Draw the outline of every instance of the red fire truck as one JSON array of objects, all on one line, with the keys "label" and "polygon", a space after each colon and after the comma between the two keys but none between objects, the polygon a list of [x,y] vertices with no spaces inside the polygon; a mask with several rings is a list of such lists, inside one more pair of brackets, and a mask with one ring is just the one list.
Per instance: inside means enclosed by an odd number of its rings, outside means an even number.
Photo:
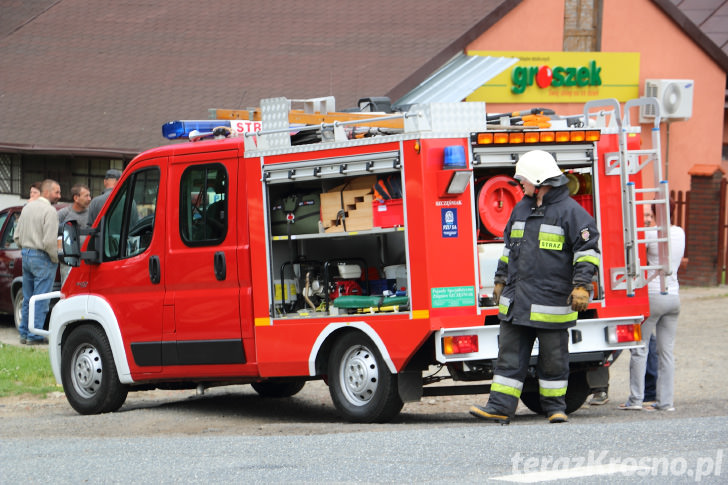
[{"label": "red fire truck", "polygon": [[[522,193],[511,178],[518,156],[537,147],[551,152],[569,179],[570,194],[595,217],[601,234],[602,264],[593,283],[595,296],[570,333],[571,375],[567,392],[568,413],[580,407],[589,394],[588,371],[610,364],[615,351],[640,345],[640,325],[647,312],[646,271],[670,272],[669,266],[645,267],[643,230],[636,208],[647,201],[657,201],[660,250],[667,254],[667,187],[660,179],[658,115],[654,124],[652,150],[640,150],[639,128],[629,125],[630,109],[656,100],[646,97],[627,103],[623,119],[616,100],[588,102],[583,112],[573,116],[516,113],[487,115],[484,103],[427,103],[396,112],[337,113],[330,97],[305,101],[302,109],[292,109],[290,99],[263,99],[260,109],[245,111],[214,110],[214,121],[169,122],[162,130],[167,138],[189,137],[193,142],[169,145],[142,153],[128,165],[81,250],[79,229],[70,223],[64,229],[64,260],[74,266],[61,292],[33,298],[63,297],[53,310],[48,334],[52,368],[72,407],[83,415],[118,410],[130,391],[158,388],[193,388],[248,383],[262,396],[292,397],[308,380],[322,379],[328,384],[334,405],[346,419],[365,422],[388,420],[398,414],[404,403],[438,395],[488,393],[498,349],[497,308],[490,299],[496,262],[502,253],[504,224]],[[532,411],[540,412],[537,380],[530,376],[521,398]],[[652,162],[656,183],[643,185],[640,168]]]}]

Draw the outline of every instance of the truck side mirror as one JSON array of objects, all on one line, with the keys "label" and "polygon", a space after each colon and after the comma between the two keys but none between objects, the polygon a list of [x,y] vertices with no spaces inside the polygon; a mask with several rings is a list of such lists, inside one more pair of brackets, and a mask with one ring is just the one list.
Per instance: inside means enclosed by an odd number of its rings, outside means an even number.
[{"label": "truck side mirror", "polygon": [[62,239],[63,261],[67,266],[78,267],[80,264],[81,253],[80,248],[79,238],[77,221],[73,220],[64,223],[62,233]]},{"label": "truck side mirror", "polygon": [[[78,267],[82,260],[89,264],[101,264],[101,254],[100,247],[103,236],[103,231],[95,228],[79,228],[77,221],[74,220],[65,222],[62,229],[62,240],[63,262],[69,266]],[[80,236],[88,236],[90,239],[88,246],[87,251],[81,251],[82,242]],[[102,227],[103,221],[103,217],[102,220],[100,227]]]}]

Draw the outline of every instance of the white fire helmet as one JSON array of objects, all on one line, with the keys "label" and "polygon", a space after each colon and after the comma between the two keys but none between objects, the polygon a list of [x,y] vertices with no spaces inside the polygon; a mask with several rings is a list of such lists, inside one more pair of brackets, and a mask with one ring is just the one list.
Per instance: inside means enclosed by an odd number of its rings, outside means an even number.
[{"label": "white fire helmet", "polygon": [[569,180],[562,173],[552,155],[543,150],[531,150],[521,156],[516,164],[516,170],[514,178],[518,180],[525,180],[531,183],[537,187],[543,185],[559,186],[565,184]]}]

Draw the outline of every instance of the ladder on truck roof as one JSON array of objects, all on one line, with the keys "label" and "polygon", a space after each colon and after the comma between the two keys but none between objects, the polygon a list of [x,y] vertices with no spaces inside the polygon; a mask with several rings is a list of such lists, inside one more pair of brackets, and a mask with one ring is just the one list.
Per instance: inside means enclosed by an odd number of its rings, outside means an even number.
[{"label": "ladder on truck roof", "polygon": [[[613,289],[626,289],[628,296],[633,296],[635,289],[642,288],[653,278],[658,277],[660,281],[660,292],[666,293],[666,276],[672,273],[670,253],[670,226],[669,193],[667,181],[663,180],[662,169],[660,135],[660,105],[655,97],[643,97],[625,102],[624,118],[620,118],[620,104],[614,99],[590,101],[585,104],[584,119],[589,120],[590,110],[596,107],[610,106],[612,110],[610,122],[616,125],[619,145],[618,153],[605,154],[606,171],[607,175],[619,176],[621,180],[622,212],[625,258],[625,268],[611,268],[610,280]],[[651,105],[655,111],[654,124],[651,130],[652,147],[648,149],[629,149],[627,136],[631,133],[640,132],[640,127],[630,125],[630,110],[644,105]],[[637,224],[638,218],[643,216],[637,213],[637,208],[650,204],[655,204],[655,226],[648,228]],[[635,183],[629,180],[629,176],[639,172],[651,162],[653,167],[653,183],[643,181],[643,188],[636,188]],[[639,252],[642,245],[646,248],[648,244],[657,244],[658,262],[652,265],[641,263]],[[647,231],[656,231],[656,237],[647,237]],[[652,194],[652,199],[643,196]]]},{"label": "ladder on truck roof", "polygon": [[[302,103],[302,109],[288,109],[288,120],[289,124],[319,125],[325,123],[352,121],[366,121],[368,125],[381,128],[404,129],[404,122],[402,117],[372,120],[378,113],[368,112],[336,112],[334,96],[295,100],[290,100],[290,102]],[[259,107],[244,109],[220,109],[212,108],[208,110],[210,119],[262,121],[263,117],[263,110]],[[379,112],[379,118],[383,118],[383,114]]]}]

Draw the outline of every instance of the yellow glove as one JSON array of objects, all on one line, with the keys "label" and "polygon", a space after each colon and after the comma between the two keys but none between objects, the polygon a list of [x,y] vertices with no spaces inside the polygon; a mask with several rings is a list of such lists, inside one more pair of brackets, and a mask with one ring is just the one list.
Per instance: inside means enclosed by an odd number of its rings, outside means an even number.
[{"label": "yellow glove", "polygon": [[589,292],[585,287],[581,286],[576,286],[572,291],[570,295],[567,300],[567,304],[571,305],[572,310],[577,311],[584,311],[587,309],[589,301]]},{"label": "yellow glove", "polygon": [[493,293],[493,297],[494,305],[498,306],[500,298],[502,292],[505,285],[504,283],[496,283],[494,287]]}]

